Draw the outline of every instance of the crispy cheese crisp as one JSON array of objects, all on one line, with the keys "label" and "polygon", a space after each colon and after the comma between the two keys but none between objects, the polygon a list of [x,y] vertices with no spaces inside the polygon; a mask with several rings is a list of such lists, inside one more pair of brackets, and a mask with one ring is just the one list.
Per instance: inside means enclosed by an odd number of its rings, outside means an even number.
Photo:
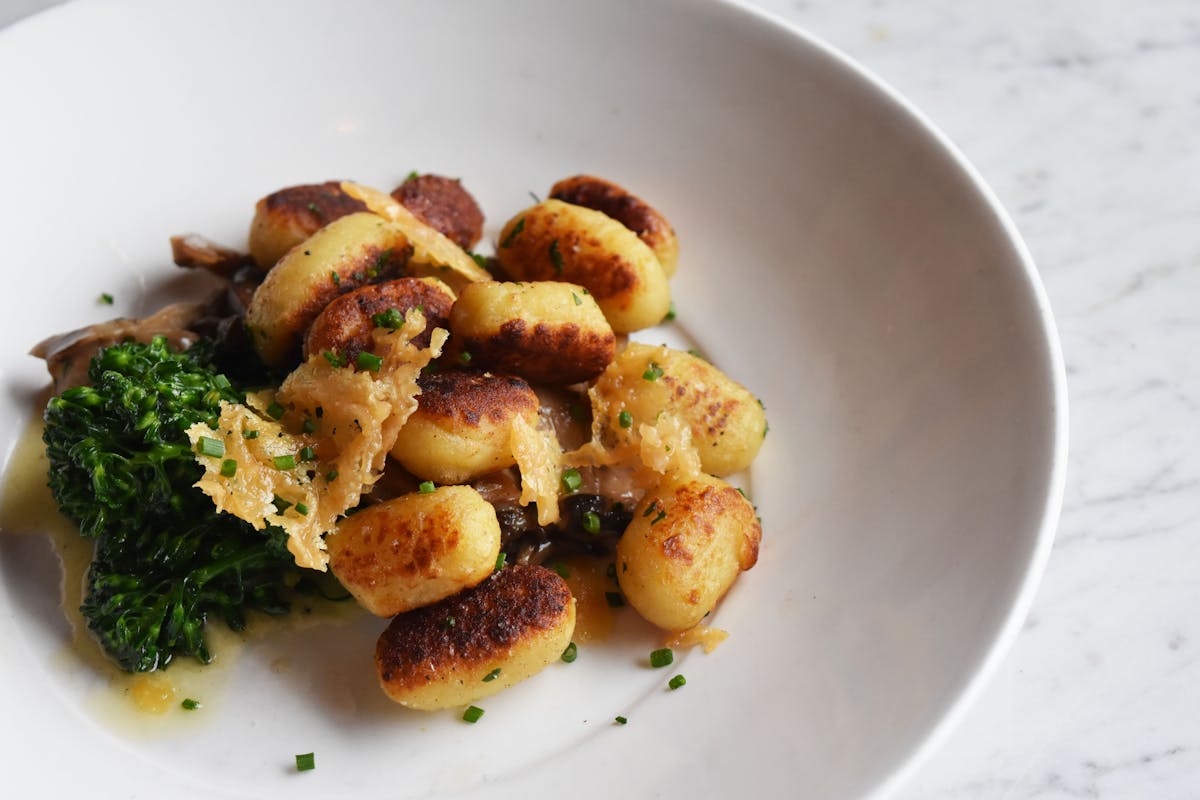
[{"label": "crispy cheese crisp", "polygon": [[[312,356],[289,375],[277,391],[247,395],[247,405],[223,403],[216,430],[200,423],[187,430],[194,446],[204,436],[223,441],[224,456],[196,455],[206,472],[196,486],[211,497],[219,510],[238,516],[260,530],[268,523],[282,527],[289,535],[289,548],[298,566],[324,571],[328,560],[323,536],[334,530],[338,519],[361,501],[380,475],[400,429],[417,406],[419,371],[440,353],[448,334],[443,329],[435,329],[429,348],[419,349],[410,342],[426,327],[423,314],[414,310],[397,331],[375,330],[375,352],[380,358],[378,371],[356,370],[347,366],[335,366],[320,354]],[[230,459],[237,465],[231,469],[225,466]]]}]

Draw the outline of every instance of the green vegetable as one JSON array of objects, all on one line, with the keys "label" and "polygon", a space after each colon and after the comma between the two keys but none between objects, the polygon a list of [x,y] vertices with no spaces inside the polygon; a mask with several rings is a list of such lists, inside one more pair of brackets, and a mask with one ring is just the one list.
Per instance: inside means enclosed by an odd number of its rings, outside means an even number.
[{"label": "green vegetable", "polygon": [[462,718],[465,722],[472,723],[476,723],[485,713],[483,709],[473,705],[471,705],[465,711]]},{"label": "green vegetable", "polygon": [[218,513],[210,499],[192,485],[203,475],[185,431],[198,421],[216,426],[220,401],[241,402],[242,395],[212,369],[212,342],[203,339],[184,353],[173,353],[162,336],[149,343],[124,343],[101,350],[89,366],[90,385],[68,389],[47,404],[44,437],[50,466],[49,486],[61,512],[79,525],[82,536],[95,541],[95,554],[86,578],[82,616],[105,651],[126,671],[147,671],[166,666],[176,655],[191,655],[205,663],[211,660],[203,629],[210,616],[222,619],[234,630],[244,629],[246,608],[282,614],[288,609],[278,593],[292,560],[286,549],[287,534],[273,526],[261,533],[232,516]]},{"label": "green vegetable", "polygon": [[418,489],[419,493],[433,493],[436,491],[436,487],[433,481],[424,481],[419,484]]},{"label": "green vegetable", "polygon": [[405,321],[404,314],[395,308],[390,308],[385,311],[372,315],[373,324],[377,327],[395,330],[401,328]]},{"label": "green vegetable", "polygon": [[669,665],[673,662],[673,651],[668,648],[663,648],[652,651],[649,658],[650,664],[653,667],[658,668]]},{"label": "green vegetable", "polygon": [[381,367],[383,359],[379,356],[364,351],[359,353],[356,360],[358,368],[373,372],[378,372]]},{"label": "green vegetable", "polygon": [[191,698],[186,698],[181,702],[181,706],[184,710],[191,711],[196,710],[202,707],[202,704],[198,701]]},{"label": "green vegetable", "polygon": [[668,685],[671,690],[675,690],[685,685],[686,681],[685,677],[681,674],[677,674],[669,680]]},{"label": "green vegetable", "polygon": [[578,651],[576,643],[571,641],[560,656],[562,661],[566,663],[572,663],[577,659]]},{"label": "green vegetable", "polygon": [[315,754],[311,752],[306,754],[296,754],[295,759],[296,767],[297,771],[307,771],[315,769]]},{"label": "green vegetable", "polygon": [[627,724],[628,720],[625,716],[617,716],[613,719],[616,724],[623,725]]},{"label": "green vegetable", "polygon": [[568,468],[561,474],[561,484],[564,491],[568,493],[574,493],[579,489],[582,483],[582,477],[577,468]]},{"label": "green vegetable", "polygon": [[490,682],[494,680],[499,676],[501,672],[501,668],[495,668],[482,678],[483,682]]}]

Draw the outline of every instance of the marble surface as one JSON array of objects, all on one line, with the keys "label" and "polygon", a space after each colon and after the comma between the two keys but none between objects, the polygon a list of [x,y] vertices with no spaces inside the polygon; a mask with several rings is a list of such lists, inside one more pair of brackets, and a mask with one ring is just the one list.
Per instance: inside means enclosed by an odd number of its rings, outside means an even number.
[{"label": "marble surface", "polygon": [[[1200,7],[1194,0],[1008,0],[1005,4],[943,0],[807,2],[759,0],[753,4],[811,32],[852,56],[908,97],[955,141],[1000,196],[1033,252],[1058,320],[1068,369],[1071,416],[1069,478],[1059,533],[1033,612],[1000,670],[957,728],[898,794],[903,799],[1200,798],[1200,575],[1200,424],[1200,370],[1192,355],[1200,349]],[[46,0],[0,0],[0,27],[54,3]]]}]

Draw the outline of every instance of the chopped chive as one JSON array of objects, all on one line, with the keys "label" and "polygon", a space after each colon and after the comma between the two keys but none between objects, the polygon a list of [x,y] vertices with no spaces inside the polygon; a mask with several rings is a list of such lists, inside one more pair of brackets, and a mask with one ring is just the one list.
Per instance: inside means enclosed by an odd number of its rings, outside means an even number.
[{"label": "chopped chive", "polygon": [[582,521],[582,526],[587,533],[596,534],[600,533],[601,523],[600,517],[596,512],[588,511],[583,514]]},{"label": "chopped chive", "polygon": [[500,552],[497,557],[494,569],[494,571],[499,571],[503,569],[506,565],[506,555],[504,552]]},{"label": "chopped chive", "polygon": [[255,429],[249,430],[243,430],[242,434],[244,439],[252,440],[257,438],[259,435],[259,431]]},{"label": "chopped chive", "polygon": [[284,415],[285,411],[284,407],[277,401],[272,401],[267,409],[267,413],[273,418],[277,420],[281,418]]},{"label": "chopped chive", "polygon": [[300,450],[299,455],[300,460],[310,462],[315,460],[316,458],[315,450],[310,446],[305,446]]},{"label": "chopped chive", "polygon": [[357,355],[356,363],[359,368],[374,372],[378,372],[382,364],[382,358],[373,354],[366,352],[362,352]]},{"label": "chopped chive", "polygon": [[622,410],[618,416],[618,421],[621,428],[630,428],[633,421],[632,414],[626,410]]},{"label": "chopped chive", "polygon": [[340,286],[341,281],[341,277],[339,273],[335,271],[331,271],[331,279],[334,286]]},{"label": "chopped chive", "polygon": [[308,514],[309,510],[306,504],[298,502],[294,507],[297,513],[305,517]]},{"label": "chopped chive", "polygon": [[326,473],[324,477],[327,482],[332,482],[337,479],[339,472],[335,469],[331,469]]},{"label": "chopped chive", "polygon": [[406,183],[414,180],[419,177],[419,173],[415,170],[411,170],[406,176],[403,182]]},{"label": "chopped chive", "polygon": [[675,690],[685,685],[686,681],[685,677],[681,674],[677,674],[669,680],[668,685],[671,690]]},{"label": "chopped chive", "polygon": [[487,271],[489,267],[489,261],[487,256],[473,252],[469,252],[471,257],[479,267]]},{"label": "chopped chive", "polygon": [[650,665],[655,668],[660,668],[671,664],[674,661],[673,652],[670,648],[661,648],[651,652],[649,658]]},{"label": "chopped chive", "polygon": [[238,462],[233,459],[225,459],[222,464],[220,471],[220,473],[223,477],[230,478],[237,474]]},{"label": "chopped chive", "polygon": [[668,311],[664,318],[664,321],[673,321],[676,317],[676,310],[675,305],[673,299],[670,303]]},{"label": "chopped chive", "polygon": [[651,521],[651,525],[657,524],[657,523],[666,518],[667,514],[666,510],[661,510]]},{"label": "chopped chive", "polygon": [[571,293],[575,305],[578,306],[582,305],[582,301],[578,294],[573,291]]},{"label": "chopped chive", "polygon": [[617,608],[624,607],[626,603],[622,595],[617,592],[605,592],[605,596],[607,604],[610,608]]},{"label": "chopped chive", "polygon": [[433,481],[422,481],[418,487],[418,491],[423,494],[433,493],[437,489]]},{"label": "chopped chive", "polygon": [[289,454],[285,455],[277,456],[273,458],[273,463],[276,469],[281,471],[294,469],[296,466],[296,460],[294,455]]},{"label": "chopped chive", "polygon": [[390,308],[385,311],[372,315],[372,323],[377,327],[395,330],[403,326],[405,319],[404,314],[396,308]]},{"label": "chopped chive", "polygon": [[570,578],[570,569],[562,562],[556,562],[552,565],[552,569],[561,577],[565,579]]},{"label": "chopped chive", "polygon": [[310,418],[306,418],[302,425],[302,431],[307,434],[314,433],[316,429],[316,425],[315,421]]},{"label": "chopped chive", "polygon": [[695,357],[703,360],[707,360],[703,354],[699,350],[695,349],[689,349],[685,352]]},{"label": "chopped chive", "polygon": [[557,275],[562,275],[564,268],[564,261],[558,245],[558,239],[552,241],[549,247],[549,257]]},{"label": "chopped chive", "polygon": [[525,218],[521,217],[516,223],[502,242],[500,246],[506,248],[510,246],[518,235],[523,231],[525,223]]},{"label": "chopped chive", "polygon": [[344,367],[346,363],[345,359],[338,353],[331,351],[323,351],[322,354],[330,365],[336,368]]},{"label": "chopped chive", "polygon": [[626,725],[628,721],[626,717],[618,715],[614,718],[614,722],[619,725]]},{"label": "chopped chive", "polygon": [[482,679],[483,682],[490,682],[494,680],[499,676],[501,672],[501,668],[497,667],[491,671],[486,675]]},{"label": "chopped chive", "polygon": [[563,489],[568,493],[574,493],[579,489],[582,483],[582,478],[577,468],[569,468],[562,473],[561,482]]},{"label": "chopped chive", "polygon": [[369,268],[367,273],[369,277],[376,277],[392,256],[393,250],[390,248],[383,251],[377,258],[373,267]]},{"label": "chopped chive", "polygon": [[196,710],[202,707],[202,704],[198,701],[191,698],[185,698],[181,703],[181,707],[185,710],[191,711]]},{"label": "chopped chive", "polygon": [[314,213],[318,213],[318,208],[314,202],[307,203],[307,208],[310,212]]},{"label": "chopped chive", "polygon": [[304,754],[296,754],[295,759],[296,767],[297,771],[309,771],[315,769],[315,754],[311,752]]},{"label": "chopped chive", "polygon": [[463,351],[459,354],[458,359],[461,363],[465,365],[470,363],[472,359],[471,354],[467,351]]},{"label": "chopped chive", "polygon": [[479,721],[485,713],[483,709],[473,705],[470,705],[465,711],[462,717],[463,721],[473,724]]},{"label": "chopped chive", "polygon": [[220,457],[224,456],[225,450],[224,441],[206,436],[200,436],[197,449],[199,453],[205,456]]},{"label": "chopped chive", "polygon": [[643,517],[647,517],[651,515],[657,507],[658,501],[654,499],[642,514]]},{"label": "chopped chive", "polygon": [[103,293],[99,296],[98,301],[99,303],[105,305],[113,305],[114,301],[113,295],[108,293]]},{"label": "chopped chive", "polygon": [[231,388],[231,383],[227,377],[222,374],[218,374],[213,379],[213,384],[218,388],[222,390]]},{"label": "chopped chive", "polygon": [[571,641],[562,653],[560,657],[563,662],[568,663],[572,663],[577,659],[578,653],[578,649],[576,643]]},{"label": "chopped chive", "polygon": [[644,379],[652,382],[663,376],[664,372],[663,368],[655,362],[651,361],[642,376]]}]

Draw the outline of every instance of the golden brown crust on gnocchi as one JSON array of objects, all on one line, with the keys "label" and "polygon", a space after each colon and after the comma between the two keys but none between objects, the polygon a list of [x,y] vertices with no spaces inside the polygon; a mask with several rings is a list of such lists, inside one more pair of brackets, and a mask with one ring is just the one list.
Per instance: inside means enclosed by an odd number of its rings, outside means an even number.
[{"label": "golden brown crust on gnocchi", "polygon": [[[560,657],[574,631],[575,603],[565,582],[558,575],[542,567],[514,565],[497,572],[476,587],[430,606],[396,616],[379,638],[374,656],[382,689],[392,700],[415,709],[436,709],[465,705],[533,675]],[[494,680],[483,679],[498,669]]]},{"label": "golden brown crust on gnocchi", "polygon": [[[609,446],[637,441],[641,424],[654,424],[662,413],[677,415],[688,424],[704,472],[720,476],[729,475],[748,467],[757,454],[766,432],[766,419],[762,404],[747,390],[704,359],[663,346],[630,343],[599,378],[591,391],[594,411],[600,424],[600,436]],[[621,425],[621,413],[628,414],[628,424]]]},{"label": "golden brown crust on gnocchi", "polygon": [[293,247],[306,239],[329,222],[352,213],[368,211],[366,204],[342,191],[339,181],[329,181],[324,183],[299,185],[285,188],[266,196],[257,202],[249,238],[250,251],[256,263],[263,269],[269,269]]},{"label": "golden brown crust on gnocchi", "polygon": [[529,208],[509,221],[500,234],[497,255],[504,273],[515,280],[571,282],[585,287],[590,291],[614,330],[619,333],[629,332],[659,324],[669,311],[670,295],[666,274],[654,253],[628,228],[599,211],[550,199]]},{"label": "golden brown crust on gnocchi", "polygon": [[494,509],[475,489],[465,486],[442,486],[431,492],[410,493],[368,507],[341,521],[335,534],[327,538],[331,569],[346,589],[372,614],[388,617],[441,600],[482,581],[492,572],[499,552],[501,532]]},{"label": "golden brown crust on gnocchi", "polygon": [[459,483],[513,465],[515,461],[510,441],[513,418],[521,417],[531,424],[536,424],[539,403],[536,393],[523,379],[461,369],[451,369],[423,375],[419,381],[421,393],[418,398],[418,408],[400,431],[391,455],[416,476],[441,483]]},{"label": "golden brown crust on gnocchi", "polygon": [[624,594],[634,608],[651,623],[668,630],[681,630],[692,627],[714,608],[741,571],[752,568],[757,560],[762,530],[752,505],[736,488],[715,477],[702,475],[688,479],[666,478],[643,499],[617,546],[617,577]]},{"label": "golden brown crust on gnocchi", "polygon": [[442,233],[465,250],[469,250],[477,244],[482,235],[484,216],[473,196],[464,188],[459,180],[437,175],[425,174],[408,178],[392,192],[392,197],[404,206],[423,222]]},{"label": "golden brown crust on gnocchi", "polygon": [[402,315],[420,306],[427,320],[425,331],[412,341],[419,347],[428,347],[433,328],[447,327],[454,296],[446,285],[435,279],[400,278],[382,283],[363,286],[336,297],[324,307],[313,321],[305,336],[303,352],[304,357],[327,352],[339,354],[346,363],[353,364],[361,352],[370,351],[374,343],[372,332],[377,327],[372,317],[393,309]]},{"label": "golden brown crust on gnocchi", "polygon": [[674,274],[678,259],[678,239],[671,225],[659,212],[643,200],[615,183],[589,175],[578,175],[556,182],[548,194],[552,198],[599,211],[616,220],[632,231],[653,250],[668,278]]},{"label": "golden brown crust on gnocchi", "polygon": [[595,378],[612,361],[615,350],[615,335],[600,309],[586,289],[574,284],[543,281],[534,283],[479,282],[465,287],[450,313],[451,340],[456,351],[468,353],[473,366],[519,375],[533,382],[556,386],[568,385]]}]

